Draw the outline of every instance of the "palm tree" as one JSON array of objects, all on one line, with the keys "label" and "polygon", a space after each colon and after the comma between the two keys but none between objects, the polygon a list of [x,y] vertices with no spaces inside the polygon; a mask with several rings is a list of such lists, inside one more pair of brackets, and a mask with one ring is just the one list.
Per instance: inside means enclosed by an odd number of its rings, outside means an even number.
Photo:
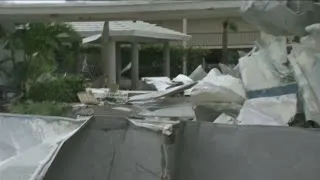
[{"label": "palm tree", "polygon": [[[5,25],[1,25],[0,28],[0,49],[10,51],[11,56],[6,59],[0,59],[0,71],[2,64],[9,60],[12,62],[12,68],[11,72],[6,72],[13,81],[11,85],[15,84],[21,87],[29,80],[35,81],[39,76],[44,73],[53,72],[56,67],[56,54],[59,53],[67,56],[68,53],[65,44],[70,44],[73,42],[80,42],[80,36],[69,26],[65,24],[55,23],[32,23],[28,24],[11,24],[11,26]],[[17,59],[16,54],[18,50],[24,54]]]},{"label": "palm tree", "polygon": [[228,19],[224,20],[226,21],[223,21],[222,25],[223,25],[222,42],[222,63],[227,64],[228,62],[228,32],[230,31],[237,32],[238,30],[238,28],[236,24]]}]

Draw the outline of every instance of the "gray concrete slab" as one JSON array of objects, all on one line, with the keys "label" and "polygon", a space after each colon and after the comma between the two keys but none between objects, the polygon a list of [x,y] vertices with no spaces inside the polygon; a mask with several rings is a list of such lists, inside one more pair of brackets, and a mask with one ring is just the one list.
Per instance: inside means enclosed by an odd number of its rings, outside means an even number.
[{"label": "gray concrete slab", "polygon": [[[223,180],[232,180],[236,179],[245,180],[282,180],[286,179],[295,180],[318,180],[320,176],[320,146],[318,142],[320,135],[319,130],[293,128],[289,127],[243,126],[236,126],[218,125],[208,122],[181,122],[174,135],[164,141],[162,134],[133,126],[122,117],[98,116],[90,122],[74,136],[64,144],[46,175],[45,180],[124,180],[160,180],[165,173],[164,169],[168,166],[168,171],[172,173],[171,179],[178,180],[193,180],[197,179],[206,180],[218,179]],[[164,142],[171,143],[167,147],[168,158],[164,158]]]},{"label": "gray concrete slab", "polygon": [[319,167],[320,158],[319,154],[320,146],[317,142],[320,137],[319,130],[302,129],[287,127],[244,126],[226,126],[209,123],[183,122],[184,126],[183,131],[177,138],[178,148],[176,154],[176,160],[177,164],[174,179],[179,180],[193,180],[197,179],[206,180],[218,179],[225,180],[233,180],[237,179],[242,180],[282,180],[286,179],[295,180],[314,180],[319,179],[320,175],[320,165]]},{"label": "gray concrete slab", "polygon": [[122,118],[110,117],[104,117],[100,116],[91,120],[91,122],[65,143],[50,167],[44,179],[47,180],[100,180],[104,179],[111,180],[151,180],[159,179],[162,171],[161,162],[161,151],[160,147],[161,143],[161,137],[158,133],[130,126],[126,120]]}]

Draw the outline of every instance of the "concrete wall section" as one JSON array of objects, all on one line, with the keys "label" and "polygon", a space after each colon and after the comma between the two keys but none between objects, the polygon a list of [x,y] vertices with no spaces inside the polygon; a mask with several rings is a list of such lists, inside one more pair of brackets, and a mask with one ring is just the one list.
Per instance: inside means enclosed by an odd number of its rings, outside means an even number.
[{"label": "concrete wall section", "polygon": [[[172,180],[210,180],[214,179],[223,180],[283,180],[287,179],[294,180],[318,180],[320,176],[319,155],[320,146],[318,142],[320,135],[319,131],[286,127],[240,126],[226,126],[203,122],[183,122],[177,130],[177,134],[170,142],[174,144],[173,148],[168,148],[170,167],[174,166]],[[124,118],[109,116],[105,117],[99,116],[94,119],[74,136],[64,144],[46,175],[45,180],[154,180],[160,180],[167,173],[163,170],[166,163],[163,159],[163,136],[158,133],[135,127],[127,122]]]},{"label": "concrete wall section", "polygon": [[176,161],[177,163],[174,180],[193,180],[197,179],[206,180],[218,179],[229,180],[233,180],[237,179],[244,180],[282,180],[286,179],[295,180],[305,179],[310,180],[317,180],[320,176],[320,165],[319,167],[320,158],[319,154],[320,146],[317,142],[320,137],[320,133],[317,131],[286,127],[237,126],[221,126],[209,123],[186,122],[182,133],[177,138],[179,148],[176,153],[177,157]]},{"label": "concrete wall section", "polygon": [[122,118],[108,117],[99,116],[91,120],[88,125],[81,130],[64,144],[50,168],[44,179],[47,180],[129,180],[159,180],[162,173],[161,160],[161,136],[154,132],[130,126],[126,120]]}]

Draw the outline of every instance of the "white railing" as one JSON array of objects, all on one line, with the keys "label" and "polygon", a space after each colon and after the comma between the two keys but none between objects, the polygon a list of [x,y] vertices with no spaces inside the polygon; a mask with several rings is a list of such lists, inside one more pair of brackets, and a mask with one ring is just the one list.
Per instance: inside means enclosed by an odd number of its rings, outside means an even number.
[{"label": "white railing", "polygon": [[[188,41],[188,46],[198,46],[207,47],[205,46],[212,47],[218,47],[222,46],[222,33],[189,33],[192,37],[190,41]],[[228,46],[249,46],[253,45],[254,41],[255,41],[260,37],[260,33],[257,31],[248,31],[246,32],[237,32],[239,33],[229,32],[228,35]],[[182,44],[181,43],[181,42],[175,42],[172,44],[178,45]]]}]

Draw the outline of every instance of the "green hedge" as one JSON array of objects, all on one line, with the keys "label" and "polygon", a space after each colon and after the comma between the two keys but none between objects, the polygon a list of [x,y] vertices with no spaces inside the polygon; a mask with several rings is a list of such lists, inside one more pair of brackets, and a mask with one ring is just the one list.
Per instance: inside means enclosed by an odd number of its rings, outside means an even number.
[{"label": "green hedge", "polygon": [[[139,65],[140,77],[159,76],[163,75],[163,67],[164,63],[163,58],[163,50],[161,46],[142,46],[139,55]],[[188,64],[187,69],[188,73],[190,73],[200,64],[202,64],[202,60],[205,55],[208,51],[207,49],[195,48],[189,48],[184,51],[182,47],[171,47],[170,52],[170,56],[171,76],[173,77],[177,75],[182,73],[183,52],[186,51]],[[131,51],[130,47],[125,47],[127,48],[122,48],[122,65],[123,67],[129,63],[131,58]],[[130,77],[130,72],[124,75]]]},{"label": "green hedge", "polygon": [[20,102],[22,103],[12,104],[10,105],[9,110],[10,113],[23,114],[39,115],[50,116],[63,116],[67,115],[68,111],[70,108],[61,104],[54,103],[48,102]]},{"label": "green hedge", "polygon": [[74,76],[68,76],[66,77],[59,77],[56,79],[51,81],[45,82],[38,82],[31,85],[28,91],[27,95],[27,99],[37,102],[47,101],[58,102],[78,102],[77,92],[84,91],[84,82],[83,78]]}]

